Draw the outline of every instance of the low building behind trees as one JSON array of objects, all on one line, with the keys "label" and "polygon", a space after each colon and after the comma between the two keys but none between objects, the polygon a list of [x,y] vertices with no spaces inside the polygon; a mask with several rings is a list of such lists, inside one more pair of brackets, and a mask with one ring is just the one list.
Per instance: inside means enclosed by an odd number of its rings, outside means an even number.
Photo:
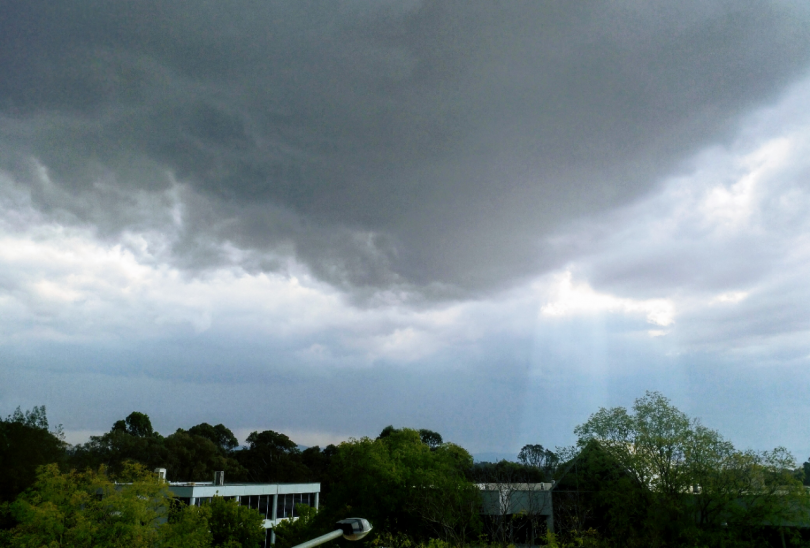
[{"label": "low building behind trees", "polygon": [[[199,506],[209,503],[216,497],[221,497],[227,500],[233,500],[241,506],[257,511],[262,517],[266,536],[265,545],[275,544],[275,536],[271,530],[284,520],[298,518],[301,505],[305,505],[315,509],[319,509],[320,483],[225,483],[223,472],[217,472],[212,482],[168,482],[169,489],[179,503],[191,506]],[[157,469],[158,474],[165,473],[165,469]]]}]

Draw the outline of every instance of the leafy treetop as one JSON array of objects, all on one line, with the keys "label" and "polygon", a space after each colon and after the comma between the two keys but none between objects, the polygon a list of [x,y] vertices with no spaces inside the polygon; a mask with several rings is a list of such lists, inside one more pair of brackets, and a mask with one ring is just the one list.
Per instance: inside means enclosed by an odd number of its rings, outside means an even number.
[{"label": "leafy treetop", "polygon": [[518,461],[525,465],[541,469],[548,474],[552,472],[558,463],[559,459],[558,455],[552,451],[544,448],[541,444],[526,444],[520,451],[518,455]]},{"label": "leafy treetop", "polygon": [[421,441],[427,445],[432,449],[439,447],[443,442],[442,436],[437,432],[426,429],[420,429],[419,433]]},{"label": "leafy treetop", "polygon": [[134,411],[123,420],[116,421],[112,427],[111,432],[116,432],[125,433],[137,437],[151,437],[156,435],[153,429],[150,418],[146,414]]},{"label": "leafy treetop", "polygon": [[42,406],[34,406],[30,411],[22,412],[19,406],[15,409],[14,413],[7,417],[6,422],[23,425],[30,428],[34,428],[47,431],[49,429],[49,425],[46,413],[46,408],[43,404]]},{"label": "leafy treetop", "polygon": [[223,450],[228,451],[234,450],[238,445],[238,441],[233,432],[222,424],[218,424],[213,426],[207,423],[202,423],[192,427],[188,431],[189,434],[201,436],[208,439]]}]

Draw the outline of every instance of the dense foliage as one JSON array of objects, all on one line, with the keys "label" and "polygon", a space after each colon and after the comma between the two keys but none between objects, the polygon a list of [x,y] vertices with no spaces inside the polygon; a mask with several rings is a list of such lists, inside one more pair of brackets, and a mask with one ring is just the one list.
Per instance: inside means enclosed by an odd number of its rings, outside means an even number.
[{"label": "dense foliage", "polygon": [[[768,452],[740,451],[715,431],[686,416],[659,393],[648,393],[631,408],[600,409],[576,429],[578,446],[550,451],[537,443],[522,447],[516,462],[474,463],[469,453],[432,430],[386,427],[377,438],[352,439],[337,446],[301,448],[284,434],[268,430],[251,433],[242,447],[227,426],[203,423],[162,437],[145,413],[134,412],[88,443],[70,448],[62,439],[60,428],[49,429],[44,406],[0,420],[0,464],[5,472],[0,482],[0,547],[47,546],[254,547],[264,539],[261,515],[230,500],[216,498],[208,505],[188,507],[176,500],[150,470],[165,467],[171,480],[211,481],[214,471],[224,470],[229,481],[272,482],[321,482],[321,511],[299,506],[299,519],[276,526],[277,548],[287,548],[332,530],[337,519],[362,515],[376,528],[365,543],[388,548],[438,548],[529,543],[560,547],[743,547],[805,545],[810,527],[810,500],[803,484],[810,462],[799,467],[782,447]],[[521,514],[482,515],[480,483],[508,488],[552,481],[555,533],[545,530],[545,516]]]},{"label": "dense foliage", "polygon": [[46,546],[50,548],[117,547],[146,548],[199,548],[222,547],[231,548],[254,547],[264,540],[263,519],[256,511],[239,505],[234,501],[215,497],[211,503],[200,507],[175,504],[166,484],[139,464],[128,463],[124,466],[115,483],[103,468],[96,470],[61,472],[55,463],[41,467],[33,486],[4,509],[17,521],[15,528],[4,531],[0,541],[12,548],[22,548]]},{"label": "dense foliage", "polygon": [[34,486],[10,505],[10,512],[18,523],[9,536],[10,546],[17,547],[39,546],[58,547],[85,547],[130,546],[134,548],[153,546],[158,541],[160,520],[167,516],[169,494],[166,488],[155,480],[141,468],[134,466],[125,468],[123,472],[132,483],[118,489],[103,471],[95,471],[61,473],[55,464],[41,468]]},{"label": "dense foliage", "polygon": [[24,413],[19,408],[5,420],[0,419],[0,478],[0,503],[12,501],[35,481],[37,468],[46,464],[61,463],[65,460],[66,446],[62,439],[60,427],[50,432],[45,407],[41,406]]},{"label": "dense foliage", "polygon": [[340,444],[332,461],[332,471],[336,481],[329,499],[330,506],[338,515],[352,513],[366,517],[383,530],[401,531],[417,537],[437,536],[461,545],[479,532],[478,513],[479,500],[477,491],[464,475],[472,467],[472,458],[466,450],[454,444],[428,445],[416,430],[403,429],[391,431],[376,439],[364,438]]},{"label": "dense foliage", "polygon": [[599,528],[607,539],[616,539],[615,544],[628,547],[685,546],[767,546],[770,537],[786,533],[779,525],[810,525],[810,501],[802,482],[802,471],[784,448],[763,452],[739,451],[719,434],[679,411],[661,394],[652,392],[637,400],[630,411],[624,408],[601,409],[576,429],[581,450],[566,471],[576,467],[571,478],[561,478],[560,495],[565,491],[575,493],[578,503],[557,504],[558,513],[567,512],[569,529]]},{"label": "dense foliage", "polygon": [[215,471],[225,471],[227,478],[232,481],[270,482],[290,482],[315,481],[325,469],[320,449],[316,447],[303,452],[285,435],[269,430],[249,434],[246,447],[240,448],[233,432],[222,424],[212,426],[205,422],[187,429],[180,429],[165,437],[154,431],[148,416],[134,411],[126,419],[117,421],[106,435],[92,436],[89,442],[72,448],[67,457],[68,466],[79,469],[105,467],[113,473],[118,473],[127,461],[135,461],[149,468],[167,468],[168,479],[175,481],[210,481]]}]

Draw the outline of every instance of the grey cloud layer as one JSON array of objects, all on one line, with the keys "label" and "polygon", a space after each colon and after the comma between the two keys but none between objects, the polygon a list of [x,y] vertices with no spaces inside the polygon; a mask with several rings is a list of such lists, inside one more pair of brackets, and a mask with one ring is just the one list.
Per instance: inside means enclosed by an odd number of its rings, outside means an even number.
[{"label": "grey cloud layer", "polygon": [[[0,167],[29,190],[36,207],[61,222],[94,225],[102,236],[116,238],[124,231],[153,231],[169,238],[171,262],[193,269],[235,260],[252,269],[280,269],[279,257],[293,255],[324,280],[348,288],[412,287],[447,295],[494,289],[557,263],[561,255],[543,244],[543,238],[562,223],[628,202],[647,191],[706,142],[725,137],[741,113],[771,98],[805,70],[810,60],[810,9],[786,2],[744,7],[736,4],[692,2],[628,5],[457,2],[391,3],[242,2],[37,3],[7,1],[0,29]],[[222,252],[224,242],[243,250],[236,259]]]}]

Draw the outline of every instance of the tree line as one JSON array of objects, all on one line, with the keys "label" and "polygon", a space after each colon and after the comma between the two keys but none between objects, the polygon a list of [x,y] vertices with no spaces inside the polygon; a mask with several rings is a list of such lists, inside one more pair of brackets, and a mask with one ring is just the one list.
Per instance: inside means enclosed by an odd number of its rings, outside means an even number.
[{"label": "tree line", "polygon": [[[810,501],[804,484],[810,461],[799,467],[784,448],[761,452],[739,450],[717,432],[688,417],[661,394],[650,391],[630,408],[601,408],[575,429],[577,445],[552,451],[539,444],[524,445],[515,462],[475,463],[469,452],[430,430],[387,427],[375,438],[352,439],[335,446],[301,448],[286,435],[270,430],[250,433],[242,447],[228,427],[203,423],[163,436],[154,430],[147,415],[137,411],[114,423],[108,432],[73,447],[65,443],[60,427],[50,429],[44,406],[14,413],[0,422],[0,546],[242,546],[254,548],[264,537],[258,512],[218,498],[200,507],[184,507],[150,471],[164,467],[171,481],[211,481],[214,471],[224,470],[228,482],[286,483],[321,482],[321,509],[299,508],[300,519],[275,527],[278,548],[286,548],[329,531],[337,520],[353,516],[366,517],[375,527],[365,542],[377,547],[400,548],[526,544],[555,546],[632,547],[736,547],[809,545]],[[530,510],[482,515],[480,484],[496,485],[505,492],[544,482],[552,486],[554,532]]]}]

